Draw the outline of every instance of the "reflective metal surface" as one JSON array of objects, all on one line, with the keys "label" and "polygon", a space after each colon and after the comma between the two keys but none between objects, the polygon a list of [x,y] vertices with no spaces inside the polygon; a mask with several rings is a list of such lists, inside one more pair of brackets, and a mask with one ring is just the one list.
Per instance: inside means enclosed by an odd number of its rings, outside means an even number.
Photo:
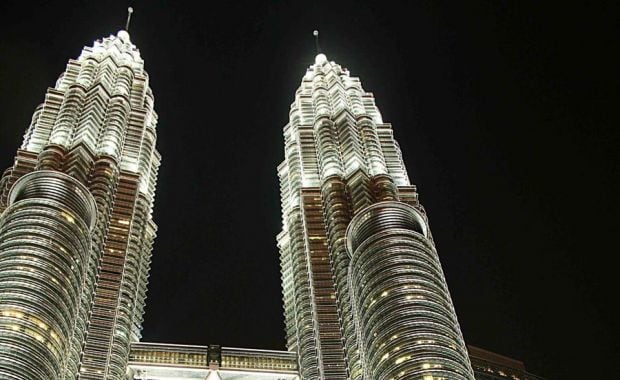
[{"label": "reflective metal surface", "polygon": [[8,207],[0,219],[0,379],[58,379],[71,353],[70,345],[75,323],[91,245],[90,231],[94,224],[97,210],[94,200],[86,188],[75,179],[63,173],[43,170],[25,175],[17,181],[10,193]]},{"label": "reflective metal surface", "polygon": [[427,237],[426,222],[415,208],[400,202],[387,201],[374,204],[353,217],[347,233],[348,249],[352,258],[350,264],[350,284],[357,328],[361,336],[360,343],[366,378],[371,379],[425,378],[473,379],[467,353],[434,245]]}]

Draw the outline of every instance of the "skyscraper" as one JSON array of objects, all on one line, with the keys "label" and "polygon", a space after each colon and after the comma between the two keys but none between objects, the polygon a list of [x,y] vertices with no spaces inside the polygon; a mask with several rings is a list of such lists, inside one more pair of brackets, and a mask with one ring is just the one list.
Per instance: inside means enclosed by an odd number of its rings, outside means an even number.
[{"label": "skyscraper", "polygon": [[277,239],[280,252],[285,316],[288,350],[298,352],[302,379],[473,379],[473,373],[424,210],[419,202],[415,186],[411,184],[390,124],[384,122],[371,93],[363,91],[360,81],[339,65],[319,54],[306,73],[291,105],[289,123],[284,127],[285,159],[279,167],[283,228]]},{"label": "skyscraper", "polygon": [[152,246],[156,230],[152,215],[155,188],[160,156],[155,148],[157,116],[153,108],[154,99],[140,54],[125,30],[116,35],[96,41],[92,47],[85,47],[77,60],[71,59],[53,88],[48,89],[44,102],[35,111],[12,167],[6,170],[0,181],[0,342],[0,379],[74,379],[78,373],[81,379],[120,379],[124,377],[131,341],[139,340]]}]

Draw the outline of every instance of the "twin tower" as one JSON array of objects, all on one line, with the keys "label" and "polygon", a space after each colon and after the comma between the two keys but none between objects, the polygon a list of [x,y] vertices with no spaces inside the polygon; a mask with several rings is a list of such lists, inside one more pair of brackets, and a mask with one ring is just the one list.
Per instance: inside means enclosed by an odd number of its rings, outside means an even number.
[{"label": "twin tower", "polygon": [[[36,380],[82,379],[87,380],[126,380],[131,343],[140,340],[152,246],[157,229],[151,217],[160,156],[155,147],[157,116],[143,60],[127,32],[123,31],[85,47],[78,59],[72,60],[36,110],[12,165],[0,179],[0,379]],[[289,123],[284,127],[285,158],[279,168],[283,228],[277,238],[280,255],[287,350],[297,353],[298,378],[309,380],[475,379],[423,207],[408,176],[390,124],[384,122],[371,94],[345,69],[319,54],[304,76],[291,106]]]}]

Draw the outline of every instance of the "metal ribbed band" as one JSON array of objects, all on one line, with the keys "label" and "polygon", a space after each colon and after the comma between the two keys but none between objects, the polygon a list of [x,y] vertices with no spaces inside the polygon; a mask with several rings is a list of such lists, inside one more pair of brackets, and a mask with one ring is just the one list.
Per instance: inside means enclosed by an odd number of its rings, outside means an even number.
[{"label": "metal ribbed band", "polygon": [[361,344],[365,375],[369,379],[473,379],[472,371],[442,270],[434,246],[427,237],[427,229],[425,221],[415,208],[403,203],[389,201],[374,204],[356,215],[350,223],[347,233],[348,250],[351,257],[349,280],[354,308],[355,319]]},{"label": "metal ribbed band", "polygon": [[348,252],[351,256],[362,242],[366,241],[370,237],[384,231],[388,231],[392,229],[402,229],[414,231],[425,237],[427,236],[427,226],[422,216],[412,207],[406,204],[399,202],[388,201],[376,203],[368,207],[353,218],[347,230],[347,244]]},{"label": "metal ribbed band", "polygon": [[69,354],[69,344],[73,332],[90,246],[90,230],[96,218],[96,207],[92,197],[85,187],[68,175],[59,172],[43,170],[31,173],[19,179],[11,189],[9,206],[0,219],[0,323],[0,379],[58,379]]},{"label": "metal ribbed band", "polygon": [[92,228],[96,222],[97,212],[96,203],[87,188],[79,182],[70,176],[61,172],[48,170],[40,170],[26,175],[16,182],[10,192],[8,202],[9,206],[23,199],[34,198],[44,198],[61,203],[76,213],[81,219],[87,223],[88,229]]}]

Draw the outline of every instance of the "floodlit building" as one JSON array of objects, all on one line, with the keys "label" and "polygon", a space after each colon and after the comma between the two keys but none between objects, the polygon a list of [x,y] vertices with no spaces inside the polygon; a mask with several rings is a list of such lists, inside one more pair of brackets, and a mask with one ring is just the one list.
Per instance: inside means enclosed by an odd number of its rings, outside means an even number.
[{"label": "floodlit building", "polygon": [[285,158],[279,168],[283,228],[277,239],[280,253],[287,343],[288,351],[280,351],[140,342],[147,281],[156,226],[151,218],[160,156],[155,147],[157,116],[144,62],[126,30],[84,48],[79,58],[70,61],[53,88],[48,89],[43,103],[36,109],[13,164],[0,178],[0,379],[49,380],[381,380],[386,379],[470,380],[477,379],[541,380],[526,371],[523,363],[471,346],[469,359],[423,207],[409,178],[390,124],[384,122],[373,98],[349,72],[320,53],[306,73],[291,105],[289,122],[284,128]]},{"label": "floodlit building", "polygon": [[197,346],[170,344],[142,343],[133,343],[131,349],[131,353],[127,373],[129,379],[140,380],[229,380],[299,380],[296,353],[284,351],[245,349],[221,347],[217,345],[203,346]]},{"label": "floodlit building", "polygon": [[130,343],[140,339],[147,280],[156,226],[151,218],[160,156],[155,147],[157,116],[153,107],[154,99],[140,54],[126,30],[85,47],[78,59],[71,59],[53,88],[48,89],[44,101],[35,111],[13,165],[5,171],[0,181],[0,342],[0,378],[41,380],[74,379],[79,372],[81,379],[121,379],[125,377]]},{"label": "floodlit building", "polygon": [[419,201],[415,186],[411,183],[390,124],[383,121],[372,94],[363,90],[359,79],[350,75],[348,70],[319,53],[304,76],[291,106],[289,123],[284,127],[285,159],[278,168],[280,183],[283,229],[277,238],[280,253],[287,342],[288,349],[298,353],[300,373],[303,379],[473,379],[474,375],[430,230],[425,211]]}]

